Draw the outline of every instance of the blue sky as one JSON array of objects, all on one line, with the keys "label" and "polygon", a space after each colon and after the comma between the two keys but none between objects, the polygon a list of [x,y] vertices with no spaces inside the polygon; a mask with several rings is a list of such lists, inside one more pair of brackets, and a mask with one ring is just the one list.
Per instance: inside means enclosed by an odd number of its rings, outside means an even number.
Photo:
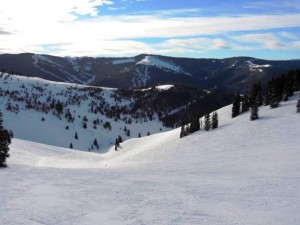
[{"label": "blue sky", "polygon": [[164,0],[28,0],[24,1],[14,0],[0,0],[0,53],[13,53],[28,52],[66,56],[132,56],[143,53],[158,54],[180,57],[211,58],[221,58],[239,56],[249,56],[267,59],[300,59],[300,0],[279,1],[259,0],[228,0],[224,1],[210,0],[174,0],[170,1]]}]

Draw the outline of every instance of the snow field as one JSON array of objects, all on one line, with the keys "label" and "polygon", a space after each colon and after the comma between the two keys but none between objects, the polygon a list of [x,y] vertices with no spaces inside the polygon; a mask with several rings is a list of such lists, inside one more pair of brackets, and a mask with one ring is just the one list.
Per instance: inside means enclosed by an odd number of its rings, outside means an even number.
[{"label": "snow field", "polygon": [[247,224],[252,225],[281,224],[298,225],[300,220],[300,152],[298,135],[300,131],[300,123],[299,116],[296,112],[296,97],[289,101],[282,103],[280,107],[272,110],[267,107],[261,107],[259,112],[260,118],[256,121],[249,121],[249,111],[231,120],[231,106],[219,109],[219,129],[207,132],[202,130],[179,140],[179,129],[147,137],[129,140],[121,144],[120,151],[109,150],[106,154],[100,155],[53,147],[15,139],[11,147],[11,157],[8,161],[9,169],[0,170],[0,221],[4,224],[53,224],[57,225],[84,224],[190,224],[220,225]]}]

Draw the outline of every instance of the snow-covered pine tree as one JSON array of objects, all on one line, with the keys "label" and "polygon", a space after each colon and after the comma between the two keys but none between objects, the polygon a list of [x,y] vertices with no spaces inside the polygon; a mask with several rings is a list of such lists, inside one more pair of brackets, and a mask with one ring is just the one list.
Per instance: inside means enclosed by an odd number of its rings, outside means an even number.
[{"label": "snow-covered pine tree", "polygon": [[1,111],[0,114],[0,167],[7,167],[6,160],[9,156],[8,151],[9,153],[9,146],[11,143],[11,138],[9,132],[3,126],[3,115]]},{"label": "snow-covered pine tree", "polygon": [[209,131],[211,126],[210,115],[209,113],[205,115],[204,122],[204,129],[207,131]]},{"label": "snow-covered pine tree", "polygon": [[218,126],[218,114],[215,110],[215,112],[213,112],[212,117],[212,129],[216,129]]}]

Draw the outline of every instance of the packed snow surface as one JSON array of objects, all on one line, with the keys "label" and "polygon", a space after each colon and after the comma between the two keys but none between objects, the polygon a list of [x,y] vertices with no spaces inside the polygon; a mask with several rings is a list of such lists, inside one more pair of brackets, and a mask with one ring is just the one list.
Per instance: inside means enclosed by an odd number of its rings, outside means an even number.
[{"label": "packed snow surface", "polygon": [[14,139],[10,149],[11,157],[8,161],[9,168],[0,170],[0,224],[29,224],[38,225],[42,224],[55,225],[84,224],[88,225],[99,224],[198,224],[210,225],[214,224],[227,225],[239,224],[248,225],[283,224],[298,225],[300,220],[300,147],[300,115],[296,113],[296,98],[284,103],[278,108],[261,107],[259,112],[260,118],[255,121],[249,121],[249,111],[231,120],[231,106],[219,109],[219,129],[207,132],[202,130],[179,140],[179,129],[138,139],[132,139],[122,143],[119,151],[110,150],[105,154],[87,153]]}]

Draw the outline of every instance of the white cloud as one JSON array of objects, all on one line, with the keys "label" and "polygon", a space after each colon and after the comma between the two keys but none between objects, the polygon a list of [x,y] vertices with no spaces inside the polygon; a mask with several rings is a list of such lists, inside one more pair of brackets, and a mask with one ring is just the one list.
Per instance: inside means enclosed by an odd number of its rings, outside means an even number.
[{"label": "white cloud", "polygon": [[120,9],[116,7],[108,7],[109,10],[116,11]]},{"label": "white cloud", "polygon": [[281,36],[287,38],[291,40],[298,40],[299,39],[295,34],[288,32],[281,32],[281,34],[280,32]]},{"label": "white cloud", "polygon": [[250,34],[234,36],[231,36],[231,40],[232,39],[239,42],[246,43],[257,43],[261,45],[256,48],[262,48],[275,50],[273,49],[287,49],[290,47],[284,41],[278,38],[275,34],[271,33],[260,33],[258,34]]},{"label": "white cloud", "polygon": [[[41,46],[48,45],[57,45],[62,49],[57,53],[63,55],[98,55],[118,52],[118,54],[150,52],[180,52],[186,50],[193,51],[192,45],[196,46],[196,51],[204,51],[214,49],[243,48],[221,39],[189,38],[205,35],[215,35],[237,31],[258,31],[264,29],[291,27],[300,27],[300,14],[274,15],[255,15],[212,17],[179,17],[178,11],[157,12],[153,14],[142,15],[120,16],[112,16],[98,15],[97,7],[105,5],[112,5],[114,1],[102,0],[53,0],[49,1],[41,0],[28,0],[24,1],[14,0],[0,0],[0,24],[1,30],[13,35],[0,35],[0,49],[7,49],[7,52],[35,52],[48,51]],[[128,39],[161,38],[171,39],[170,41],[156,45],[145,44],[141,41],[116,41],[120,39]],[[280,43],[275,40],[265,47],[269,48],[280,47]],[[269,38],[264,36],[256,36],[256,39]],[[79,19],[85,15],[92,18]],[[61,43],[69,43],[69,45],[59,45]]]},{"label": "white cloud", "polygon": [[268,41],[278,41],[278,38],[272,33],[255,33],[253,34],[249,34],[241,35],[231,36],[231,39],[233,39],[240,42],[257,43],[264,43]]}]

